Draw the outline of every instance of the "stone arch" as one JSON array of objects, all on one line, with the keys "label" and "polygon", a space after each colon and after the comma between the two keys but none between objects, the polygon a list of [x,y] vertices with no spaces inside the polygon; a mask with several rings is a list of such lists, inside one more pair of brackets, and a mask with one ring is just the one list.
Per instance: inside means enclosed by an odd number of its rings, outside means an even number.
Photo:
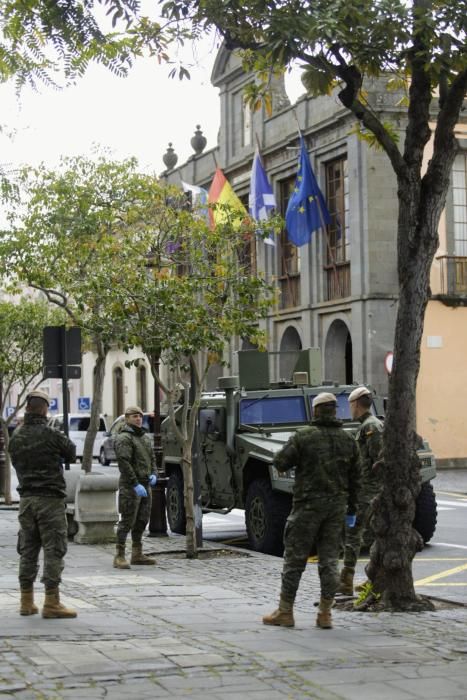
[{"label": "stone arch", "polygon": [[294,368],[296,364],[298,356],[298,352],[302,349],[302,343],[300,335],[297,329],[293,326],[288,326],[282,336],[280,344],[279,367],[279,379],[284,380],[291,380]]},{"label": "stone arch", "polygon": [[344,321],[337,319],[332,322],[328,330],[325,343],[325,379],[343,384],[345,383],[349,384],[353,383],[353,372],[352,341],[350,332],[348,327]]}]

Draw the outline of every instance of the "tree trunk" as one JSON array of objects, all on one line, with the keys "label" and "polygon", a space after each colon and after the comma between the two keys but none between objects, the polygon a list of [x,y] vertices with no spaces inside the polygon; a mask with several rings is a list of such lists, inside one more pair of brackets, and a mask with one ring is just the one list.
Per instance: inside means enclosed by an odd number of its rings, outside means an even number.
[{"label": "tree trunk", "polygon": [[192,468],[192,448],[191,441],[185,441],[183,445],[182,463],[183,467],[184,493],[184,500],[186,516],[186,554],[187,558],[197,558],[198,554],[195,531],[194,502],[194,494]]},{"label": "tree trunk", "polygon": [[8,451],[9,441],[9,437],[8,428],[7,424],[3,418],[1,418],[1,429],[3,438],[4,446],[5,473],[4,482],[4,500],[6,505],[11,505],[12,501],[11,488],[11,461],[10,456]]},{"label": "tree trunk", "polygon": [[400,209],[398,235],[399,288],[400,292],[394,343],[394,361],[389,383],[389,402],[385,423],[383,461],[378,463],[383,487],[374,504],[372,523],[376,536],[371,551],[367,572],[376,592],[381,595],[381,605],[387,610],[410,610],[432,608],[431,603],[418,599],[413,584],[412,563],[415,553],[423,548],[423,539],[412,526],[415,515],[415,504],[420,488],[419,461],[416,452],[416,389],[420,363],[420,351],[426,307],[430,293],[429,278],[433,258],[438,245],[438,222],[445,201],[439,192],[428,201],[420,196],[419,182],[411,188],[400,188]]},{"label": "tree trunk", "polygon": [[92,469],[93,453],[93,449],[96,436],[99,427],[100,417],[102,410],[102,402],[105,372],[105,363],[108,350],[102,341],[96,340],[96,346],[97,354],[95,363],[94,374],[94,385],[92,399],[90,422],[86,436],[83,451],[82,468],[86,473],[90,473]]}]

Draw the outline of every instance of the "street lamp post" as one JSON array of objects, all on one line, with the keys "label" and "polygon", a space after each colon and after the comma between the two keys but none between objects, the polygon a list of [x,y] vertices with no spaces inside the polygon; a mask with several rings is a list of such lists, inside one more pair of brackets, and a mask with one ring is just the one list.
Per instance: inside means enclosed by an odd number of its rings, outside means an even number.
[{"label": "street lamp post", "polygon": [[[166,489],[168,480],[165,471],[162,456],[161,421],[160,390],[157,382],[155,379],[154,388],[154,452],[158,477],[156,485],[152,490],[152,502],[149,525],[149,537],[167,536],[166,503]],[[160,355],[155,355],[153,359],[155,373],[159,376],[160,366]]]}]

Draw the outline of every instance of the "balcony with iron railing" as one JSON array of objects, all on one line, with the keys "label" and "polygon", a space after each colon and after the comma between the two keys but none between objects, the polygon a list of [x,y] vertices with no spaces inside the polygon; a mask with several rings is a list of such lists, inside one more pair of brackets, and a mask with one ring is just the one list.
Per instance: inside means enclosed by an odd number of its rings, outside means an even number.
[{"label": "balcony with iron railing", "polygon": [[461,256],[443,255],[436,258],[440,266],[440,296],[447,298],[451,297],[454,301],[463,298],[467,299],[467,256]]}]

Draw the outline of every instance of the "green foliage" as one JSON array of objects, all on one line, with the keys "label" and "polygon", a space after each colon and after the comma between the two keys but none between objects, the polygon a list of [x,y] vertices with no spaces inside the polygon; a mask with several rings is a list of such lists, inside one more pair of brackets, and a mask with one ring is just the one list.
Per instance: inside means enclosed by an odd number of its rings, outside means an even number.
[{"label": "green foliage", "polygon": [[3,403],[0,407],[0,412],[2,416],[6,405],[9,401],[8,394],[15,383],[20,390],[16,411],[9,417],[12,418],[24,402],[27,391],[39,383],[42,375],[43,328],[47,325],[59,325],[64,323],[64,315],[52,309],[44,300],[25,297],[21,297],[17,300],[11,301],[0,301],[0,377]]},{"label": "green foliage", "polygon": [[366,581],[363,585],[355,602],[354,603],[354,607],[358,607],[367,601],[371,597],[373,602],[380,600],[381,596],[380,594],[375,592],[373,588],[373,585],[370,581]]},{"label": "green foliage", "polygon": [[292,0],[288,2],[255,0],[169,0],[163,6],[163,16],[180,24],[187,23],[195,30],[215,28],[223,37],[228,48],[241,50],[245,68],[256,73],[258,83],[248,88],[247,101],[256,109],[269,93],[267,71],[283,70],[296,60],[302,65],[303,82],[310,95],[328,95],[337,84],[342,88],[338,94],[344,106],[352,110],[367,129],[374,133],[373,143],[377,142],[394,158],[394,132],[388,124],[380,122],[359,91],[364,77],[390,77],[389,90],[397,86],[404,92],[398,105],[409,106],[407,86],[416,71],[421,71],[428,80],[428,88],[433,90],[439,86],[443,96],[459,75],[467,70],[465,5],[454,0],[406,3],[401,0]]},{"label": "green foliage", "polygon": [[47,0],[1,0],[0,5],[0,83],[13,78],[18,89],[27,83],[35,88],[38,84],[55,85],[63,82],[70,83],[83,76],[90,63],[100,63],[118,76],[126,75],[135,58],[144,55],[157,56],[159,62],[168,60],[167,46],[170,41],[183,38],[183,32],[161,24],[141,15],[140,0],[70,0],[66,2],[51,2]]},{"label": "green foliage", "polygon": [[[361,126],[361,122],[356,122],[351,130],[348,134],[356,134],[361,140],[366,142],[371,147],[377,150],[383,150],[383,146],[378,139],[375,134]],[[399,142],[400,138],[399,132],[394,122],[385,121],[381,123],[389,138],[396,144]]]}]

